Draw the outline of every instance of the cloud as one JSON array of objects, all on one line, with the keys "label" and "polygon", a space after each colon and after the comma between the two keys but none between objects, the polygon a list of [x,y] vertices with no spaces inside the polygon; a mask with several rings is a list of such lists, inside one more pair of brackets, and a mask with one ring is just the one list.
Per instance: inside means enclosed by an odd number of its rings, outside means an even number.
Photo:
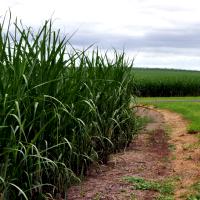
[{"label": "cloud", "polygon": [[129,35],[113,34],[108,33],[86,32],[77,32],[71,40],[72,44],[85,47],[90,45],[94,43],[99,46],[106,49],[113,47],[117,49],[123,49],[135,51],[141,50],[144,51],[162,51],[168,53],[173,50],[175,54],[181,49],[193,49],[193,54],[195,51],[200,52],[200,27],[197,23],[193,25],[184,27],[176,29],[164,29],[152,30],[148,32],[141,36],[133,35],[134,36]]}]

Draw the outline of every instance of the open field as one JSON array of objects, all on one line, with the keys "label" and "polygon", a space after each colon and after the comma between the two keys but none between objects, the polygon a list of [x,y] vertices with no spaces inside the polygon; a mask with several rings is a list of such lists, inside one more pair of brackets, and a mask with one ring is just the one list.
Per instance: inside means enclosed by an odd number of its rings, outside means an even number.
[{"label": "open field", "polygon": [[169,69],[152,69],[134,68],[135,86],[134,84],[136,95],[143,97],[156,97],[183,96],[199,96],[200,94],[200,72],[198,71],[173,70]]},{"label": "open field", "polygon": [[138,98],[138,100],[137,100],[139,104],[153,105],[159,108],[166,109],[179,113],[186,119],[190,122],[188,127],[188,131],[192,132],[195,131],[200,131],[200,101],[200,97],[150,97],[146,98]]}]

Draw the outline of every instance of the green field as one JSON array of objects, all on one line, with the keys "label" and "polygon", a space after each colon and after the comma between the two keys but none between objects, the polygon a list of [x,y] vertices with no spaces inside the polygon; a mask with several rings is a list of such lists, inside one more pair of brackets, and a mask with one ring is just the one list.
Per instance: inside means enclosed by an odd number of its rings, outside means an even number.
[{"label": "green field", "polygon": [[189,131],[200,131],[200,108],[200,92],[200,72],[198,71],[175,70],[169,69],[149,69],[135,68],[134,73],[135,80],[136,84],[135,85],[136,89],[135,90],[138,96],[142,96],[137,100],[138,103],[151,104],[164,109],[168,109],[182,114],[186,119],[190,121],[190,124],[188,128]]},{"label": "green field", "polygon": [[134,68],[134,72],[133,72],[135,80],[134,90],[137,94],[138,96],[145,97],[161,97],[182,96],[200,96],[200,72],[198,71],[173,70],[169,69],[152,69]]},{"label": "green field", "polygon": [[138,98],[137,102],[140,104],[153,105],[159,108],[166,109],[179,113],[186,119],[189,121],[188,131],[192,132],[195,131],[200,131],[200,102],[190,102],[194,100],[200,101],[200,97],[149,97],[147,98]]}]

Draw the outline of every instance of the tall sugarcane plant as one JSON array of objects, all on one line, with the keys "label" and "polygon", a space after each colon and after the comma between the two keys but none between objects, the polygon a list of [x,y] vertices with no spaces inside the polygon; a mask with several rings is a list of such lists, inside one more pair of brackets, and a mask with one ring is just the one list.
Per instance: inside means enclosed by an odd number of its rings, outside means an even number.
[{"label": "tall sugarcane plant", "polygon": [[101,54],[98,49],[89,52],[84,50],[76,50],[70,43],[67,37],[63,36],[59,30],[53,30],[52,21],[46,21],[38,30],[24,26],[16,20],[13,24],[11,16],[3,18],[0,24],[0,199],[44,199],[59,193],[67,196],[67,187],[71,184],[80,180],[92,162],[106,162],[110,153],[118,151],[129,144],[136,131],[136,120],[133,113],[128,109],[134,83],[132,73],[132,64],[126,61],[124,53],[120,54],[114,51],[114,56],[111,60],[107,54]]}]

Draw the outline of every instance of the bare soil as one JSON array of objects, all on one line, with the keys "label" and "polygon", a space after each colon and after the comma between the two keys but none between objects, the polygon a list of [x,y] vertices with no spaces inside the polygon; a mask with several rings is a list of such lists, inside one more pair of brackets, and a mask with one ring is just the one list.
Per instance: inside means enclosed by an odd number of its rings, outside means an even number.
[{"label": "bare soil", "polygon": [[189,194],[191,189],[190,187],[195,181],[200,180],[200,153],[199,148],[195,148],[195,144],[199,142],[195,135],[188,134],[186,129],[187,123],[182,117],[175,113],[164,110],[156,110],[152,108],[139,108],[137,114],[141,116],[147,116],[151,118],[151,123],[148,124],[133,141],[129,147],[123,152],[111,155],[110,160],[107,165],[92,166],[85,179],[80,185],[72,186],[68,191],[68,200],[124,200],[128,199],[148,200],[155,199],[158,195],[157,191],[143,190],[134,190],[130,184],[122,179],[127,176],[141,177],[149,180],[162,180],[171,177],[178,177],[175,192],[175,199],[186,199],[187,194]]}]

